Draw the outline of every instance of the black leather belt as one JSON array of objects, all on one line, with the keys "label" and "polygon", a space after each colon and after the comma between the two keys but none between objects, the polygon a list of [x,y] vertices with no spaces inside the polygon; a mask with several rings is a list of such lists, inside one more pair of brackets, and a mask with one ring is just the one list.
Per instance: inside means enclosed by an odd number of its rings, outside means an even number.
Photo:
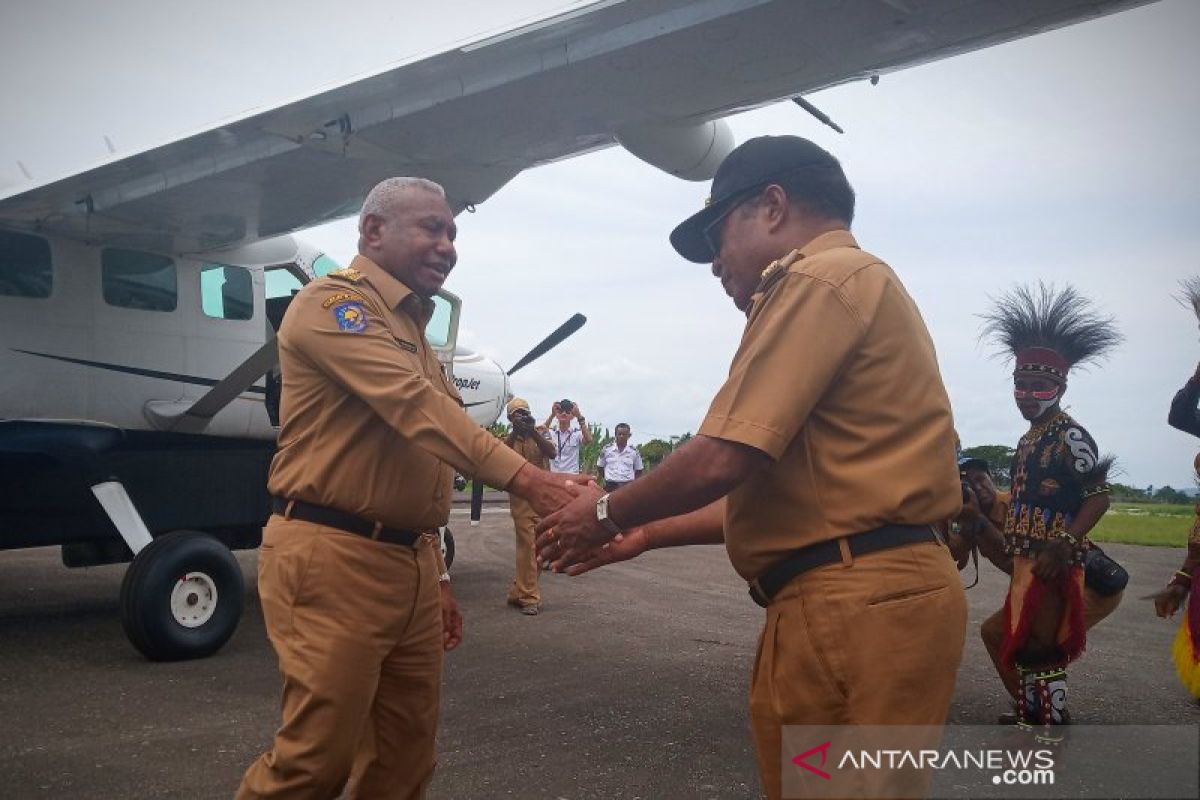
[{"label": "black leather belt", "polygon": [[420,540],[421,534],[415,531],[385,527],[349,513],[300,501],[292,501],[279,497],[272,497],[272,512],[290,519],[296,519],[335,528],[381,542],[412,547]]},{"label": "black leather belt", "polygon": [[[767,607],[775,595],[789,582],[803,573],[816,568],[841,561],[842,557],[838,538],[818,543],[799,549],[772,566],[749,585],[750,596],[761,607]],[[851,556],[861,556],[874,552],[915,543],[940,541],[931,526],[888,525],[845,537]]]}]

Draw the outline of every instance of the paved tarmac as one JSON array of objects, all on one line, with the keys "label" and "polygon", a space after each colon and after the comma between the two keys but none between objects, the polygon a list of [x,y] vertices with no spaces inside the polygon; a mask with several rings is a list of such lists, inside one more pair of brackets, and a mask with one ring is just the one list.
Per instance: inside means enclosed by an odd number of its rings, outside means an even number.
[{"label": "paved tarmac", "polygon": [[[435,798],[747,798],[759,793],[746,719],[745,698],[761,611],[751,603],[719,547],[659,552],[579,579],[543,574],[544,611],[539,617],[523,617],[503,604],[512,572],[512,526],[505,506],[489,504],[479,528],[467,528],[465,510],[455,509],[458,555],[454,569],[456,593],[467,617],[466,640],[447,660]],[[254,588],[255,552],[239,553],[248,583],[247,608],[238,632],[220,654],[202,661],[153,665],[141,659],[124,638],[117,612],[123,565],[67,571],[54,548],[0,553],[0,796],[7,798],[230,798],[244,769],[269,743],[278,719],[279,681]],[[1177,623],[1159,621],[1142,597],[1161,585],[1182,560],[1183,550],[1112,545],[1106,549],[1133,574],[1124,604],[1091,634],[1088,653],[1072,671],[1072,712],[1081,723],[1200,723],[1200,709],[1180,688],[1168,659]],[[1001,603],[1006,577],[984,564],[981,582],[971,591],[968,641],[951,715],[953,722],[990,724],[1005,704],[977,634],[978,624]]]}]

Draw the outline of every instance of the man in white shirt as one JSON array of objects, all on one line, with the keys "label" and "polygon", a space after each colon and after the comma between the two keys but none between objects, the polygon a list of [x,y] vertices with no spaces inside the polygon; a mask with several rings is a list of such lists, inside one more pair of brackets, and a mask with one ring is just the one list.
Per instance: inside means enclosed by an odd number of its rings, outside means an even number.
[{"label": "man in white shirt", "polygon": [[603,478],[606,490],[611,492],[640,476],[644,468],[640,453],[636,448],[628,444],[632,428],[626,423],[619,423],[614,432],[615,442],[605,446],[596,463],[597,476]]},{"label": "man in white shirt", "polygon": [[[550,462],[550,473],[580,473],[580,455],[581,447],[592,442],[592,434],[578,405],[566,398],[553,404],[552,411],[545,424],[548,428],[553,420],[557,420],[557,428],[549,431],[551,442],[555,445],[556,455]],[[578,427],[572,428],[573,421],[578,421]]]}]

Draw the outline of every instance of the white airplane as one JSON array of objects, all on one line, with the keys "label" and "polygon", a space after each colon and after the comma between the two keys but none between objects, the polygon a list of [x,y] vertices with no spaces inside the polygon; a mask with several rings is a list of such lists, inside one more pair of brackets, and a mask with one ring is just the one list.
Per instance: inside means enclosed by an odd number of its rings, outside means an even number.
[{"label": "white airplane", "polygon": [[[59,544],[68,567],[133,560],[122,586],[121,618],[132,643],[152,660],[210,655],[231,636],[241,611],[242,577],[229,548],[256,546],[268,509],[265,479],[277,428],[278,382],[273,335],[294,289],[330,268],[330,260],[293,240],[289,233],[355,213],[370,186],[385,176],[415,173],[443,184],[454,212],[481,204],[524,169],[619,143],[644,161],[682,179],[707,180],[734,143],[723,116],[790,97],[823,119],[797,95],[991,45],[1140,4],[1139,0],[858,0],[800,3],[783,0],[670,0],[575,2],[516,0],[486,10],[497,17],[487,35],[429,46],[422,26],[389,30],[403,58],[383,71],[203,129],[132,155],[113,155],[86,169],[37,178],[20,162],[22,178],[0,190],[0,549]],[[491,361],[454,348],[462,303],[445,291],[426,335],[456,379],[469,413],[483,425],[495,420],[509,396],[508,373]],[[436,16],[451,21],[480,9],[464,1],[440,5]],[[533,350],[532,358],[569,334],[576,319]]]}]

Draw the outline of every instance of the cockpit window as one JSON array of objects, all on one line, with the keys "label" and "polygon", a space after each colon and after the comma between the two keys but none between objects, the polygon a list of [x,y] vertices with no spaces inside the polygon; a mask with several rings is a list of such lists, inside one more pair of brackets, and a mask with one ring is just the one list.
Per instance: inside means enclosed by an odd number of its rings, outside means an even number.
[{"label": "cockpit window", "polygon": [[335,270],[339,269],[340,265],[332,258],[323,254],[313,260],[312,269],[316,277],[322,277]]},{"label": "cockpit window", "polygon": [[453,308],[449,300],[439,295],[433,296],[434,308],[433,314],[426,328],[425,335],[430,344],[436,348],[446,346],[449,340]]},{"label": "cockpit window", "polygon": [[51,252],[48,243],[40,237],[18,233],[0,231],[0,296],[9,296],[35,298],[49,298],[52,286]]},{"label": "cockpit window", "polygon": [[104,299],[110,305],[127,308],[168,312],[177,308],[177,274],[175,262],[166,256],[138,251],[110,248],[102,251],[102,286]]},{"label": "cockpit window", "polygon": [[254,298],[252,275],[248,269],[214,263],[202,265],[200,278],[202,307],[206,316],[230,320],[248,320],[252,318]]},{"label": "cockpit window", "polygon": [[266,270],[265,277],[265,295],[267,300],[290,297],[301,289],[305,283],[290,269],[285,267],[279,267]]}]

